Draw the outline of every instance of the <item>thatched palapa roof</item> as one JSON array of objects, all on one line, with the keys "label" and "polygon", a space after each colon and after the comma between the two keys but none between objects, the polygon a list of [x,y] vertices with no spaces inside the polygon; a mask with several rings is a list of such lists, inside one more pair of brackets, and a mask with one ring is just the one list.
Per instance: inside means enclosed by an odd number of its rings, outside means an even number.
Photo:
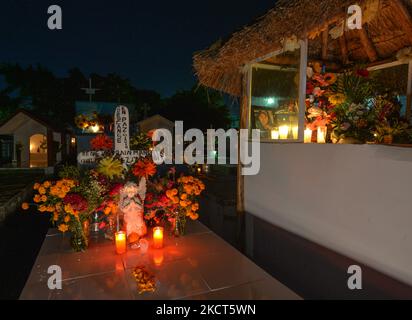
[{"label": "thatched palapa roof", "polygon": [[[356,62],[375,62],[393,58],[400,49],[412,46],[412,0],[279,0],[274,8],[251,24],[236,32],[227,41],[218,41],[207,49],[194,54],[194,67],[200,83],[205,86],[237,96],[241,95],[242,89],[242,70],[245,65],[257,59],[268,55],[282,48],[282,41],[288,37],[295,36],[302,39],[308,36],[309,40],[309,59],[319,60],[344,66]],[[363,15],[363,30],[347,30],[339,37],[335,39],[329,34],[346,20],[348,7],[354,4],[358,4],[362,7]]]}]

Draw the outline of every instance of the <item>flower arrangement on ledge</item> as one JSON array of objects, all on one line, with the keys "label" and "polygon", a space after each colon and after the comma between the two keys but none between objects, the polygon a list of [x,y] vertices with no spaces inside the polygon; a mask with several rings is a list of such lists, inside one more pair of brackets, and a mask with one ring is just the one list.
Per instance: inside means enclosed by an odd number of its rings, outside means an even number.
[{"label": "flower arrangement on ledge", "polygon": [[[74,250],[78,251],[85,250],[88,245],[89,224],[97,224],[109,239],[113,239],[119,220],[119,205],[120,193],[126,183],[139,181],[144,177],[147,182],[147,193],[144,202],[144,219],[147,225],[169,224],[171,232],[177,235],[183,234],[187,218],[194,220],[198,219],[199,204],[198,199],[205,187],[202,181],[191,176],[177,176],[174,166],[163,176],[158,172],[156,164],[149,158],[141,158],[128,167],[123,162],[110,148],[113,144],[109,137],[101,135],[91,140],[91,147],[95,150],[105,150],[103,155],[97,162],[95,168],[80,171],[76,166],[66,166],[60,171],[58,180],[34,184],[35,193],[33,199],[33,204],[40,213],[49,213],[51,221],[62,233],[71,232],[71,244]],[[24,202],[22,209],[28,209],[30,205]],[[93,217],[98,216],[97,220]]]},{"label": "flower arrangement on ledge", "polygon": [[309,66],[307,74],[306,125],[307,129],[317,132],[322,127],[328,132],[326,140],[333,143],[364,143],[368,142],[383,143],[391,143],[395,139],[404,142],[412,141],[412,131],[407,121],[400,116],[401,105],[396,95],[392,93],[378,94],[378,84],[368,71],[360,67],[350,70],[338,75],[323,72],[319,64],[315,64],[313,68]]}]

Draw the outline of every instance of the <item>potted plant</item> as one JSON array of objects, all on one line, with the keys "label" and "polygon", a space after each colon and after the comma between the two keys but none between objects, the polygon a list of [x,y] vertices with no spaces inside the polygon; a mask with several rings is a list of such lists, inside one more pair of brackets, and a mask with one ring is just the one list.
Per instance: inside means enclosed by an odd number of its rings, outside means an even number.
[{"label": "potted plant", "polygon": [[378,143],[388,144],[392,144],[393,142],[394,137],[398,136],[404,133],[407,127],[407,124],[397,122],[392,125],[387,121],[384,122],[377,126],[375,134],[376,139]]}]

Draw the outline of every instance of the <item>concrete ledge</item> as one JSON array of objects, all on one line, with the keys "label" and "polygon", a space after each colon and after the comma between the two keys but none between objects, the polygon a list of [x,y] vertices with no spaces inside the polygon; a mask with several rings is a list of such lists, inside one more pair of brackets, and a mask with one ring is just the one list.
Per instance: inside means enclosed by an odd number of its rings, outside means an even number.
[{"label": "concrete ledge", "polygon": [[24,201],[33,193],[32,190],[32,183],[30,183],[17,194],[15,195],[5,203],[0,206],[0,222],[3,222],[7,217],[9,215],[19,208]]}]

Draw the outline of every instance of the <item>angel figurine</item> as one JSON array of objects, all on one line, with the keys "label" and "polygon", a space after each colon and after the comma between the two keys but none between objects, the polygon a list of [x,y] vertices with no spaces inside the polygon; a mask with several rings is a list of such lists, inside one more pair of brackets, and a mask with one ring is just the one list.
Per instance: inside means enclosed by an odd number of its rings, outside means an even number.
[{"label": "angel figurine", "polygon": [[144,219],[144,201],[146,193],[146,180],[143,176],[138,184],[130,182],[126,183],[120,192],[120,197],[119,208],[123,215],[123,219],[126,225],[126,232],[129,243],[133,246],[138,246],[139,239],[145,235],[146,235],[147,231],[146,225]]}]

